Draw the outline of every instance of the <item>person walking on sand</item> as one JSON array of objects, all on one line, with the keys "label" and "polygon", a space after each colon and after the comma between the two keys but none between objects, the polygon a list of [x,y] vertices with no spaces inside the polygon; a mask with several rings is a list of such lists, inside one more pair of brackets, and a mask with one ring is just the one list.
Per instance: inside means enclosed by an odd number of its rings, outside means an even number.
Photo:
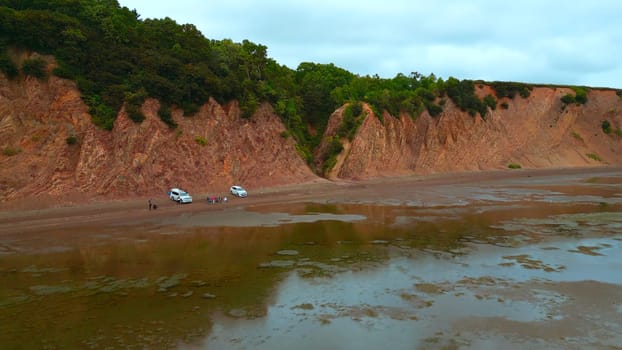
[{"label": "person walking on sand", "polygon": [[148,202],[148,207],[151,212],[153,206],[152,201],[152,199],[149,199]]}]

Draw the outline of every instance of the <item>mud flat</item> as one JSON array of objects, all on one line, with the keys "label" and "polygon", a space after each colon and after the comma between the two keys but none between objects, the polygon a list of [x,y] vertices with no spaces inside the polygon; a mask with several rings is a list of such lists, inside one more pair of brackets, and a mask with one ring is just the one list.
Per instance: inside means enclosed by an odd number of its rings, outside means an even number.
[{"label": "mud flat", "polygon": [[535,171],[525,170],[386,179],[353,183],[318,183],[252,191],[247,199],[234,198],[224,206],[198,202],[181,206],[158,198],[159,210],[148,212],[145,200],[86,203],[79,207],[5,208],[0,213],[0,348],[60,348],[305,349],[330,348],[375,349],[379,348],[542,349],[610,349],[622,345],[622,209],[622,168],[600,168]]}]

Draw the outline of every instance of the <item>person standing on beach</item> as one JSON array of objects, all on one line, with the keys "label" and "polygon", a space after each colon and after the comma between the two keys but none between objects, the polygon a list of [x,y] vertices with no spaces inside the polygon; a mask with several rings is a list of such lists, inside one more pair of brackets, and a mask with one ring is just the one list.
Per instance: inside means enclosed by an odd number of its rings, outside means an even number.
[{"label": "person standing on beach", "polygon": [[148,207],[151,212],[152,209],[152,205],[153,207],[152,201],[150,198],[148,201]]}]

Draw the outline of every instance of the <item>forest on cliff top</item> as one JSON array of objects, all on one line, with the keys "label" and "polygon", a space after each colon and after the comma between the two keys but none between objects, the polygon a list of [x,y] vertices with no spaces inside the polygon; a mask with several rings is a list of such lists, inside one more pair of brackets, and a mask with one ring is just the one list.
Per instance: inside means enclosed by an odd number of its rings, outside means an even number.
[{"label": "forest on cliff top", "polygon": [[[142,20],[137,12],[121,6],[116,0],[2,0],[0,4],[0,69],[8,79],[20,79],[27,75],[46,80],[49,74],[75,81],[95,124],[109,130],[113,128],[115,118],[123,105],[132,120],[139,123],[144,119],[140,108],[146,97],[160,100],[159,117],[173,129],[177,126],[171,115],[171,108],[183,109],[185,116],[191,117],[210,97],[224,105],[232,101],[238,101],[243,118],[249,118],[261,103],[269,103],[282,120],[290,135],[295,138],[301,155],[309,162],[333,111],[348,102],[355,107],[348,111],[341,136],[351,135],[357,124],[357,116],[361,113],[360,102],[366,102],[380,119],[385,111],[394,116],[404,112],[415,118],[425,110],[433,117],[440,114],[448,98],[462,110],[485,118],[488,109],[496,109],[499,97],[530,96],[531,85],[511,82],[488,82],[495,94],[479,98],[475,93],[475,82],[451,77],[445,80],[432,74],[426,75],[414,72],[385,79],[378,76],[361,76],[331,64],[304,62],[293,70],[268,57],[266,46],[245,40],[239,43],[228,40],[213,40],[206,38],[193,24],[178,24],[172,18]],[[575,87],[576,96],[567,96],[567,103],[584,103],[586,87]],[[49,62],[42,55],[52,55],[55,60],[54,70],[48,71]]]}]

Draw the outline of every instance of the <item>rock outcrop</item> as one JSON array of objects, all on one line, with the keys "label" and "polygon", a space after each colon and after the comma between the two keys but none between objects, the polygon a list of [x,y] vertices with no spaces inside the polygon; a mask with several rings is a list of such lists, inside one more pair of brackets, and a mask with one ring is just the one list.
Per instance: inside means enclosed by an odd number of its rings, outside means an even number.
[{"label": "rock outcrop", "polygon": [[[30,78],[13,81],[0,78],[0,203],[26,198],[49,199],[63,202],[93,198],[121,198],[163,194],[171,187],[181,187],[195,194],[224,193],[231,184],[241,184],[251,188],[275,186],[321,180],[298,155],[294,139],[284,136],[285,127],[269,106],[263,106],[249,119],[243,119],[235,102],[223,107],[211,99],[193,117],[184,117],[181,111],[172,112],[179,128],[171,129],[158,118],[159,103],[155,100],[147,100],[142,107],[146,119],[141,123],[131,122],[124,110],[120,111],[112,131],[102,130],[94,125],[74,83],[52,76],[46,82]],[[528,98],[500,99],[497,110],[491,110],[485,119],[461,111],[448,100],[440,116],[432,117],[425,113],[415,119],[405,115],[395,117],[385,114],[381,121],[365,106],[367,116],[351,141],[347,141],[329,178],[351,180],[388,176],[507,168],[511,162],[527,168],[593,166],[622,163],[622,137],[616,132],[622,125],[622,99],[612,90],[590,90],[586,105],[564,105],[559,98],[572,90],[565,88],[535,87]],[[332,115],[325,134],[325,140],[338,131],[343,111],[342,107]],[[602,120],[608,120],[614,132],[604,134]],[[477,93],[490,94],[490,88],[482,85]],[[324,143],[318,149],[318,157],[326,147]]]},{"label": "rock outcrop", "polygon": [[[242,119],[235,103],[224,107],[211,100],[193,117],[184,117],[181,111],[174,111],[173,118],[178,124],[177,129],[171,129],[158,118],[158,101],[148,99],[142,107],[146,119],[140,124],[129,119],[123,110],[119,113],[112,131],[102,130],[94,125],[73,82],[51,76],[46,83],[31,78],[18,82],[10,82],[0,78],[0,157],[0,201],[4,201],[36,196],[54,197],[61,201],[88,197],[121,198],[139,195],[164,194],[170,187],[181,187],[193,193],[225,193],[231,184],[241,184],[251,188],[299,183],[318,179],[297,153],[293,138],[280,136],[285,129],[279,118],[266,106],[261,107],[250,119]],[[78,141],[73,145],[66,141],[71,135]]]},{"label": "rock outcrop", "polygon": [[[485,119],[465,113],[447,101],[443,111],[438,117],[432,117],[426,112],[414,120],[410,116],[402,115],[396,118],[387,114],[378,119],[369,108],[364,108],[367,115],[352,141],[346,141],[337,162],[329,176],[334,179],[359,179],[401,175],[498,169],[507,169],[510,163],[526,168],[576,167],[622,164],[622,136],[618,134],[622,124],[622,98],[612,90],[590,90],[586,105],[564,105],[561,101],[562,96],[573,91],[568,88],[535,87],[528,98],[501,98],[496,110],[490,110]],[[343,109],[339,109],[331,117],[320,150],[324,150],[330,137],[335,135],[341,120]],[[608,134],[603,132],[602,123],[605,119],[610,122],[612,131]],[[479,87],[479,94],[484,95],[491,92],[487,86]]]}]

